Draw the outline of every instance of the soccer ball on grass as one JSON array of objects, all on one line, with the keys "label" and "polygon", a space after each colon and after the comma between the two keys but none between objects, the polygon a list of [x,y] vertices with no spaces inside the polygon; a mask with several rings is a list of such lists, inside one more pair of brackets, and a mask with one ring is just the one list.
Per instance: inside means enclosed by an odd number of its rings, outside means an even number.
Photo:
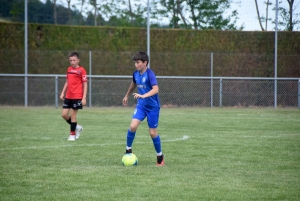
[{"label": "soccer ball on grass", "polygon": [[122,164],[125,166],[134,166],[138,164],[138,159],[135,154],[131,153],[129,153],[125,154],[122,158]]}]

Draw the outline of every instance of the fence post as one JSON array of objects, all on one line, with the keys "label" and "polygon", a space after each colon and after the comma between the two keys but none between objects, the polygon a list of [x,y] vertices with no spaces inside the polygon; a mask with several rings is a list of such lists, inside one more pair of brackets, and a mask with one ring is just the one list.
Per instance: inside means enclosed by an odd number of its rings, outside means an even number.
[{"label": "fence post", "polygon": [[298,109],[300,109],[300,78],[298,81]]},{"label": "fence post", "polygon": [[220,103],[219,107],[221,108],[222,106],[222,78],[220,78],[220,90],[219,94],[220,92],[220,97],[219,101]]},{"label": "fence post", "polygon": [[58,108],[58,76],[55,76],[55,107]]},{"label": "fence post", "polygon": [[211,54],[211,109],[213,106],[213,51]]},{"label": "fence post", "polygon": [[89,76],[90,74],[89,79],[89,88],[88,86],[89,90],[89,107],[93,106],[92,105],[91,95],[92,93],[91,89],[92,83],[92,77],[91,79],[92,71],[92,53],[93,52],[89,51]]}]

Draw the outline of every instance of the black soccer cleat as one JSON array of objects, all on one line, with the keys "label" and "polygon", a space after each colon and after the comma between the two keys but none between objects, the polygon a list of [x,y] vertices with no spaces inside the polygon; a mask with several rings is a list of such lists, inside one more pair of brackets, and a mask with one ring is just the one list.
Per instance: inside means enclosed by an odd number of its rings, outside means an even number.
[{"label": "black soccer cleat", "polygon": [[132,153],[132,149],[126,149],[126,150],[125,154]]},{"label": "black soccer cleat", "polygon": [[159,166],[163,166],[164,164],[164,158],[163,153],[161,156],[157,156],[157,161],[156,165]]}]

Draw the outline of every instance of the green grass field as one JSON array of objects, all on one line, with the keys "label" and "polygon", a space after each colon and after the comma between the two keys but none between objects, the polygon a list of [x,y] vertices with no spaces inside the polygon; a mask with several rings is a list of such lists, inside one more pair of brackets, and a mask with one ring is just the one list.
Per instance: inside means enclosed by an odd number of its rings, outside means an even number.
[{"label": "green grass field", "polygon": [[149,135],[146,121],[140,125],[132,148],[139,160],[138,167],[122,167],[121,159],[124,153],[126,132],[129,126],[134,108],[84,108],[78,115],[78,121],[84,128],[79,140],[72,142],[66,141],[69,134],[69,125],[60,117],[61,109],[47,108],[0,107],[0,201],[15,200],[138,200],[226,200],[230,201],[259,200],[300,200],[300,109],[281,109],[193,108],[161,108],[159,131],[165,156],[165,167],[156,167],[156,157],[153,145]]}]

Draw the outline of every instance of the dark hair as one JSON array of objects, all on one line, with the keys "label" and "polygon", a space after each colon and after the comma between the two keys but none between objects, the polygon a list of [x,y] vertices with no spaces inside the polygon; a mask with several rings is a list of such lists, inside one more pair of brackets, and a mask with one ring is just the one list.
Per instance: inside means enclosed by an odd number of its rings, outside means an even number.
[{"label": "dark hair", "polygon": [[79,54],[77,52],[73,52],[69,54],[69,57],[75,57],[79,58]]},{"label": "dark hair", "polygon": [[149,58],[146,52],[143,52],[141,51],[136,53],[132,56],[132,60],[137,61],[137,60],[141,60],[143,62],[147,61],[147,66],[149,62]]}]

